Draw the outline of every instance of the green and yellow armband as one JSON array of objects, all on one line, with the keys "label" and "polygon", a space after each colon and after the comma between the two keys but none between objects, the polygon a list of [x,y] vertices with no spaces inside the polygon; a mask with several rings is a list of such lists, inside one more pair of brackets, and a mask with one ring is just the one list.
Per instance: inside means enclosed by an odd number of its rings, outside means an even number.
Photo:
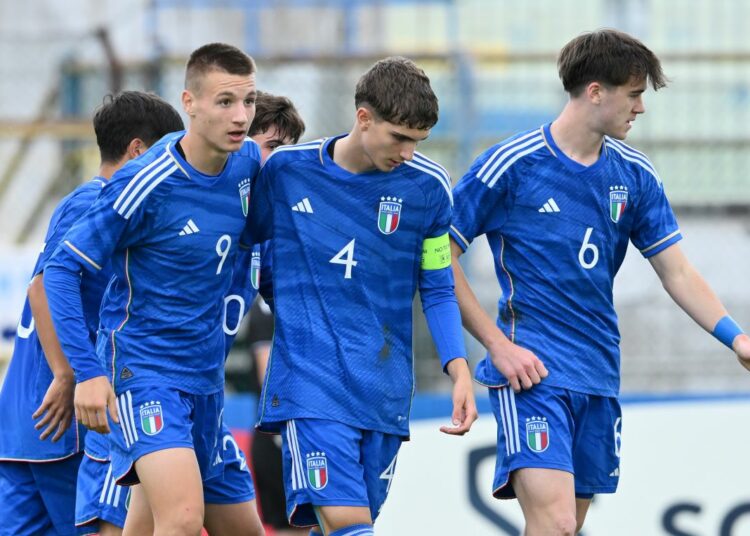
[{"label": "green and yellow armband", "polygon": [[426,270],[437,270],[445,268],[451,265],[451,255],[449,237],[448,232],[438,237],[424,239],[421,265],[421,269]]}]

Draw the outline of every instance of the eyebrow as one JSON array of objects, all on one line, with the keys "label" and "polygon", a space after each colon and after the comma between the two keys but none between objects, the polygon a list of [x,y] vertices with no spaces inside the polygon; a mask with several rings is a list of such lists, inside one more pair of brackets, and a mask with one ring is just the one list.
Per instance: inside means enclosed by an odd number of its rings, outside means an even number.
[{"label": "eyebrow", "polygon": [[429,135],[424,137],[424,138],[419,139],[411,137],[396,131],[391,131],[391,134],[396,137],[399,138],[419,143],[420,142],[426,140],[429,136]]}]

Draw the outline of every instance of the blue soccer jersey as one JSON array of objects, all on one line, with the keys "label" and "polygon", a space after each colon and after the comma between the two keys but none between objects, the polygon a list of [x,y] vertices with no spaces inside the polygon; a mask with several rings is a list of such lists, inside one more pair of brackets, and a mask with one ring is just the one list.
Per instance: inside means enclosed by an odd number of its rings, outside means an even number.
[{"label": "blue soccer jersey", "polygon": [[[34,421],[31,416],[41,403],[53,378],[42,349],[35,327],[28,298],[24,305],[15,340],[13,355],[0,394],[0,420],[2,427],[0,434],[0,459],[13,460],[50,461],[69,456],[81,450],[84,428],[74,423],[57,442],[39,440],[40,430],[34,430]],[[54,211],[46,234],[45,243],[34,268],[32,278],[43,272],[45,266],[61,239],[74,222],[88,209],[102,190],[106,180],[97,178],[79,187],[63,199]],[[104,266],[102,270],[84,275],[81,282],[82,301],[87,330],[85,335],[92,344],[95,339],[99,318],[99,305],[106,286],[111,276],[110,266]]]},{"label": "blue soccer jersey", "polygon": [[[404,436],[408,435],[408,421],[414,384],[412,345],[412,302],[418,285],[425,295],[432,274],[450,275],[449,263],[426,267],[422,257],[426,241],[447,236],[451,214],[450,178],[443,168],[420,154],[388,173],[377,171],[353,174],[336,165],[327,150],[335,138],[277,149],[267,160],[253,188],[248,228],[255,243],[272,239],[271,273],[275,318],[273,347],[260,402],[259,427],[275,432],[282,421],[298,418],[328,419],[359,428]],[[451,355],[441,355],[443,363],[465,354],[462,347]],[[444,285],[453,302],[452,279],[446,276]]]},{"label": "blue soccer jersey", "polygon": [[[223,388],[224,339],[223,322],[224,298],[229,287],[241,232],[245,225],[249,201],[250,184],[260,167],[260,154],[257,144],[248,138],[240,151],[230,154],[222,172],[215,176],[206,176],[188,164],[176,146],[181,136],[167,136],[139,158],[128,163],[115,175],[86,215],[71,228],[49,265],[65,272],[95,273],[111,258],[114,275],[101,305],[101,324],[96,351],[105,363],[116,392],[157,384],[193,394],[212,394]],[[77,315],[68,316],[65,299],[73,300],[65,288],[48,286],[48,293],[59,338],[76,371],[78,382],[106,373],[95,367],[94,348],[78,337],[75,328]]]},{"label": "blue soccer jersey", "polygon": [[[454,190],[455,208],[451,234],[461,248],[466,249],[474,238],[485,233],[493,253],[496,273],[502,290],[497,324],[513,342],[534,352],[545,364],[550,374],[544,381],[550,385],[595,395],[616,396],[619,390],[620,366],[617,318],[613,304],[613,281],[631,240],[646,258],[657,254],[681,239],[679,228],[653,165],[644,155],[620,141],[605,137],[599,161],[588,167],[569,159],[555,144],[547,125],[496,144],[479,156]],[[487,358],[477,366],[477,381],[490,387],[508,383]]]}]

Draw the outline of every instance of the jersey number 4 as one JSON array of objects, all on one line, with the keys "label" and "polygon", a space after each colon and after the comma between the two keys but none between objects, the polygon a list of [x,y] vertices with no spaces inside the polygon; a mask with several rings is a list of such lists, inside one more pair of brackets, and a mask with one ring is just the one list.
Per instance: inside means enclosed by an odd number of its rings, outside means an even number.
[{"label": "jersey number 4", "polygon": [[328,261],[333,264],[340,264],[345,266],[344,279],[351,279],[352,275],[352,268],[357,265],[358,261],[354,260],[354,255],[355,239],[353,239],[345,246],[333,257]]}]

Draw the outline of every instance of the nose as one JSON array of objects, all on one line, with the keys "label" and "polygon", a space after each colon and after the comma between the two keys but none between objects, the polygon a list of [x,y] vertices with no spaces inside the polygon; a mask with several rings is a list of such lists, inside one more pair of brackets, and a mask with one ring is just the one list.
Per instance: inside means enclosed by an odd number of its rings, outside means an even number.
[{"label": "nose", "polygon": [[412,142],[408,142],[400,149],[400,156],[403,160],[407,161],[411,161],[413,159],[414,153],[416,149],[416,144]]},{"label": "nose", "polygon": [[252,121],[252,117],[249,117],[249,113],[247,109],[241,101],[240,103],[233,108],[233,122],[239,125],[243,125],[248,123]]},{"label": "nose", "polygon": [[642,97],[639,96],[636,101],[633,110],[634,113],[641,114],[645,112],[645,106]]}]

